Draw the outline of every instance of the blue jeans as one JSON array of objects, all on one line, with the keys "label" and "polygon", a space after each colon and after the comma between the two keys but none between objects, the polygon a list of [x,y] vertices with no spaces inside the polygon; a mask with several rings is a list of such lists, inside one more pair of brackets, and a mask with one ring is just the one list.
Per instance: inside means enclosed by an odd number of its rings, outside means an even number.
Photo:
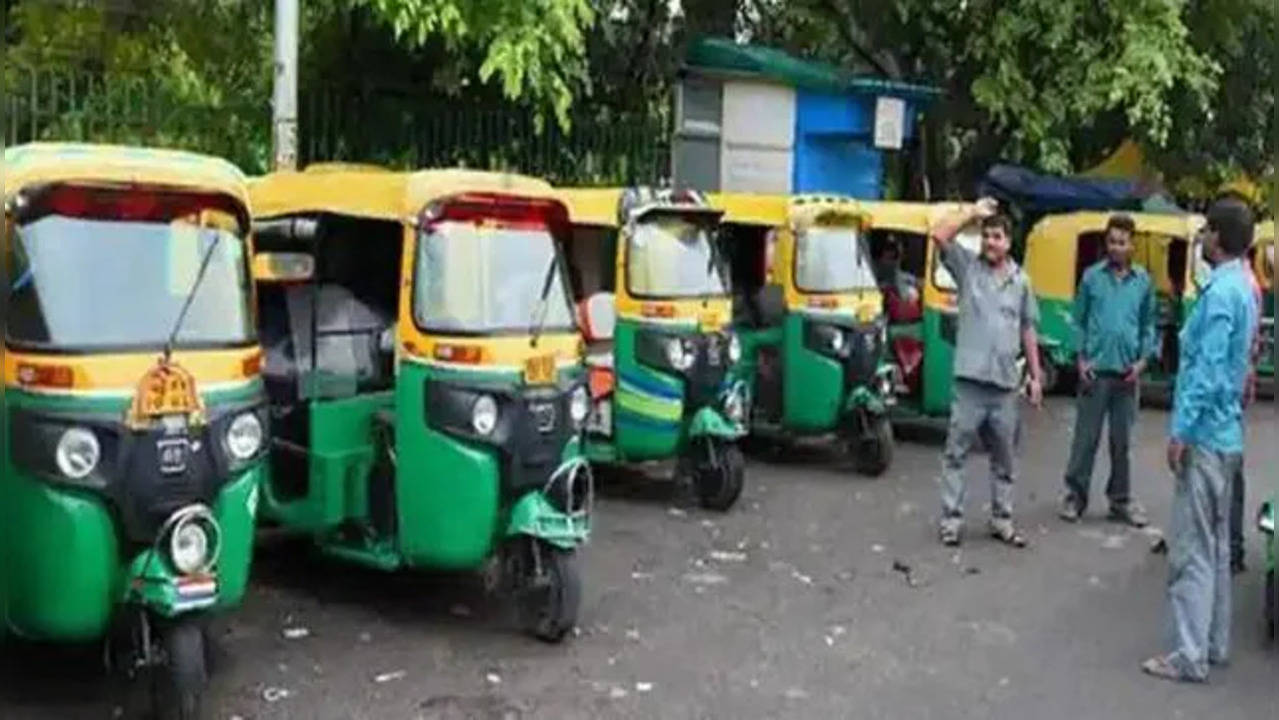
[{"label": "blue jeans", "polygon": [[1171,662],[1186,679],[1205,680],[1211,663],[1223,663],[1228,660],[1231,613],[1231,591],[1229,519],[1232,480],[1242,461],[1241,454],[1216,452],[1192,446],[1188,448],[1182,470],[1177,480],[1168,539],[1169,548],[1168,609],[1165,631]]}]

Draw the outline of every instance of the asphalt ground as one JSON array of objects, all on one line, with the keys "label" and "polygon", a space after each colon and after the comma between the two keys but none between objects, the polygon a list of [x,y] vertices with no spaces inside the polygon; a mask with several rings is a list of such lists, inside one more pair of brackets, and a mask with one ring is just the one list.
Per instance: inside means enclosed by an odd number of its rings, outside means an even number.
[{"label": "asphalt ground", "polygon": [[[1176,685],[1143,676],[1138,662],[1160,649],[1166,557],[1150,552],[1152,535],[1107,523],[1101,490],[1108,461],[1099,457],[1092,514],[1077,526],[1060,522],[1055,514],[1074,413],[1069,399],[1054,399],[1043,411],[1027,411],[1017,516],[1033,547],[1015,551],[985,538],[982,505],[988,497],[982,455],[970,461],[970,529],[962,550],[944,549],[934,541],[940,442],[927,436],[901,440],[893,467],[882,479],[858,478],[825,446],[793,448],[769,459],[751,458],[745,494],[735,510],[723,515],[675,507],[671,486],[653,475],[611,477],[597,508],[596,532],[583,554],[584,599],[578,633],[562,646],[547,646],[518,634],[501,600],[486,596],[478,578],[379,574],[321,560],[300,543],[270,537],[257,552],[252,589],[242,610],[216,623],[216,672],[206,700],[210,719],[607,718],[966,718],[1279,719],[1279,649],[1267,645],[1261,632],[1261,539],[1248,523],[1250,571],[1235,580],[1234,661],[1203,685]],[[93,650],[21,646],[0,651],[0,718],[113,718],[120,712]],[[1173,484],[1163,462],[1166,412],[1147,409],[1141,413],[1134,450],[1134,486],[1157,525],[1167,520]],[[1249,518],[1278,476],[1279,427],[1273,403],[1254,408],[1249,425]]]}]

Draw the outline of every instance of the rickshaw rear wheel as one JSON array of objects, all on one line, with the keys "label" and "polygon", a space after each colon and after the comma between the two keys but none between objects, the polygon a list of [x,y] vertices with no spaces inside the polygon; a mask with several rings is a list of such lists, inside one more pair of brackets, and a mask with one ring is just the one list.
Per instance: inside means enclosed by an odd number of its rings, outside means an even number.
[{"label": "rickshaw rear wheel", "polygon": [[528,538],[517,551],[521,555],[515,566],[520,577],[516,578],[518,611],[523,629],[537,639],[552,644],[562,642],[576,624],[581,600],[581,582],[576,553],[533,538]]},{"label": "rickshaw rear wheel", "polygon": [[697,464],[694,477],[695,489],[701,506],[706,509],[722,512],[729,510],[736,502],[740,496],[744,486],[744,475],[745,461],[741,448],[735,443],[724,442],[707,438],[707,457]]},{"label": "rickshaw rear wheel", "polygon": [[153,668],[152,681],[153,716],[159,720],[196,720],[200,717],[201,701],[207,679],[205,638],[203,626],[198,621],[186,620],[171,625],[163,631],[160,641],[164,654],[164,661],[161,666]]},{"label": "rickshaw rear wheel", "polygon": [[894,452],[894,440],[891,422],[886,415],[865,418],[861,433],[849,440],[849,449],[855,469],[860,474],[871,477],[878,477],[884,474],[892,463]]}]

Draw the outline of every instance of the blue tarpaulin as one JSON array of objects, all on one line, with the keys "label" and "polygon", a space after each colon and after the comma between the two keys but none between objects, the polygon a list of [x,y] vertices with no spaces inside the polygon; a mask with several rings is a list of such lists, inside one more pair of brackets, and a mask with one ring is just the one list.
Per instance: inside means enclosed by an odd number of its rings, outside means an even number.
[{"label": "blue tarpaulin", "polygon": [[996,165],[990,169],[981,184],[980,194],[992,196],[1006,203],[1015,205],[1023,212],[1030,215],[1087,210],[1118,210],[1164,212],[1182,212],[1160,189],[1134,180],[1075,176],[1070,177],[1041,174],[1025,168],[1009,165]]}]

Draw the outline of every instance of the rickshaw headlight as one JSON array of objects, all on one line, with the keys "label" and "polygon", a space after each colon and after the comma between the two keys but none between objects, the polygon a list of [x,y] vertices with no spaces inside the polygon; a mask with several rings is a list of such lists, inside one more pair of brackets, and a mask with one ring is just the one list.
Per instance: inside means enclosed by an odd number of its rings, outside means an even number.
[{"label": "rickshaw headlight", "polygon": [[226,441],[227,449],[234,459],[241,461],[248,460],[258,453],[262,446],[264,435],[262,424],[255,413],[247,412],[236,417],[229,426],[226,435]]},{"label": "rickshaw headlight", "polygon": [[55,460],[60,471],[68,478],[75,480],[83,479],[93,472],[99,462],[101,453],[100,446],[96,436],[91,430],[80,427],[71,427],[64,431],[57,444],[55,452]]},{"label": "rickshaw headlight", "polygon": [[498,408],[495,399],[488,395],[482,395],[477,398],[472,407],[472,426],[476,433],[482,435],[490,435],[496,427],[498,416]]},{"label": "rickshaw headlight", "polygon": [[192,514],[179,521],[170,532],[170,558],[174,567],[180,574],[187,575],[207,570],[212,563],[214,543],[210,530],[211,520],[200,514]]},{"label": "rickshaw headlight", "polygon": [[735,364],[740,361],[742,354],[742,350],[739,337],[735,334],[729,334],[728,353],[730,364]]},{"label": "rickshaw headlight", "polygon": [[580,426],[585,421],[589,411],[589,399],[587,391],[584,387],[579,386],[573,390],[570,397],[569,406],[570,417],[575,426]]},{"label": "rickshaw headlight", "polygon": [[1275,513],[1274,506],[1269,501],[1263,504],[1258,513],[1257,522],[1258,529],[1262,532],[1268,534],[1273,535],[1275,531]]},{"label": "rickshaw headlight", "polygon": [[667,360],[674,369],[678,371],[685,371],[692,367],[695,357],[691,348],[687,347],[684,341],[680,338],[670,338],[667,342],[665,351]]},{"label": "rickshaw headlight", "polygon": [[828,325],[820,326],[820,335],[824,336],[825,342],[830,352],[836,355],[842,355],[847,347],[847,339],[844,332],[840,329],[836,327]]},{"label": "rickshaw headlight", "polygon": [[724,400],[724,411],[727,417],[732,421],[736,423],[741,423],[745,420],[746,412],[746,402],[744,393],[739,388],[735,388],[727,394]]}]

